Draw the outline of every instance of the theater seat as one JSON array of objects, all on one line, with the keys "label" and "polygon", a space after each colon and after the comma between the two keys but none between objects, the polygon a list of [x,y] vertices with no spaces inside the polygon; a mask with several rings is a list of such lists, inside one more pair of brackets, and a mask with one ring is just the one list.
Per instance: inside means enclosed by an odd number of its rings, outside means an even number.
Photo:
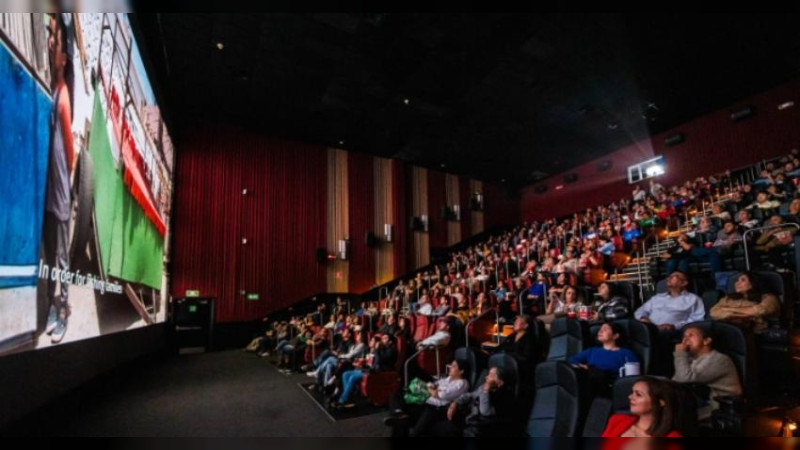
[{"label": "theater seat", "polygon": [[464,377],[468,382],[471,388],[474,388],[480,373],[477,363],[477,357],[475,352],[473,349],[466,347],[460,347],[454,353],[454,359],[467,361],[468,367]]},{"label": "theater seat", "polygon": [[487,365],[487,370],[479,380],[478,383],[482,382],[488,370],[494,367],[500,368],[506,374],[506,383],[513,386],[513,390],[515,397],[519,392],[519,370],[517,362],[513,357],[504,353],[495,353],[489,359]]},{"label": "theater seat", "polygon": [[393,370],[374,373],[365,373],[364,377],[361,384],[361,391],[362,395],[370,400],[374,405],[381,406],[388,404],[391,396],[403,386],[402,373],[407,351],[405,342],[402,338],[395,341],[397,353],[397,358]]},{"label": "theater seat", "polygon": [[526,429],[526,435],[530,437],[571,437],[576,436],[580,414],[580,398],[578,377],[574,369],[564,362],[554,361],[548,361],[538,365],[536,371],[536,396]]},{"label": "theater seat", "polygon": [[607,424],[608,420],[612,413],[613,408],[613,404],[612,400],[607,398],[597,397],[593,401],[589,410],[583,429],[581,436],[584,437],[602,437],[604,431]]},{"label": "theater seat", "polygon": [[584,343],[587,337],[588,331],[586,323],[577,319],[559,318],[552,322],[550,332],[550,344],[547,361],[562,361],[573,355],[578,353],[584,349]]}]

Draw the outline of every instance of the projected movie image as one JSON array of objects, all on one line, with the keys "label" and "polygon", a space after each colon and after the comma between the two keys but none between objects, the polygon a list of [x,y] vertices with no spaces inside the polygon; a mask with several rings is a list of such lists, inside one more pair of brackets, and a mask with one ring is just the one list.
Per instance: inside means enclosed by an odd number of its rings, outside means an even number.
[{"label": "projected movie image", "polygon": [[164,320],[167,280],[163,262],[169,235],[173,147],[126,15],[108,13],[66,14],[4,13],[0,15],[0,206],[3,211],[0,221],[0,354],[43,348],[153,324]]}]

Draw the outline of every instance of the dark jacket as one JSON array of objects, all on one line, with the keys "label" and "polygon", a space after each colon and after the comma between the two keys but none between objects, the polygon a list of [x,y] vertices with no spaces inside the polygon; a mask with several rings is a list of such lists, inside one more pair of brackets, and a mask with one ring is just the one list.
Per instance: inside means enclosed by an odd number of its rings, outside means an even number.
[{"label": "dark jacket", "polygon": [[372,372],[390,371],[394,369],[397,357],[397,352],[394,345],[387,347],[381,347],[373,353],[374,355],[371,368]]}]

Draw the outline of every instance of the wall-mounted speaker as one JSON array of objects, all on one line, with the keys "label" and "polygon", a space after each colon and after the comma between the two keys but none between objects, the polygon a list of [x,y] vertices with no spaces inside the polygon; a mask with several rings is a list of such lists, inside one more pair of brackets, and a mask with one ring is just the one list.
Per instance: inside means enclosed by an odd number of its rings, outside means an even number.
[{"label": "wall-mounted speaker", "polygon": [[366,246],[370,248],[375,247],[379,244],[379,240],[375,233],[371,231],[367,231],[365,234],[365,240]]},{"label": "wall-mounted speaker", "polygon": [[731,112],[730,116],[731,120],[735,122],[743,120],[752,117],[754,114],[754,109],[750,106],[746,106]]},{"label": "wall-mounted speaker", "polygon": [[683,133],[675,133],[666,137],[664,142],[667,147],[672,147],[680,144],[684,142],[685,142],[685,137]]}]

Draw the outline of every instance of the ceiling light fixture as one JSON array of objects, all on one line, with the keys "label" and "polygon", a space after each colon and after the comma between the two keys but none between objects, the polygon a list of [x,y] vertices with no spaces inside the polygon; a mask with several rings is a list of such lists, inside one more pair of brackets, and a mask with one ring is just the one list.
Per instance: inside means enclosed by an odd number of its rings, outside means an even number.
[{"label": "ceiling light fixture", "polygon": [[216,44],[216,48],[219,50],[223,50],[224,48],[224,44],[221,42],[217,42]]},{"label": "ceiling light fixture", "polygon": [[410,103],[410,101],[407,97],[405,100],[404,98],[404,103],[405,105],[409,105]]},{"label": "ceiling light fixture", "polygon": [[779,104],[777,108],[781,111],[786,110],[791,108],[795,105],[794,101],[786,101],[786,102]]}]

